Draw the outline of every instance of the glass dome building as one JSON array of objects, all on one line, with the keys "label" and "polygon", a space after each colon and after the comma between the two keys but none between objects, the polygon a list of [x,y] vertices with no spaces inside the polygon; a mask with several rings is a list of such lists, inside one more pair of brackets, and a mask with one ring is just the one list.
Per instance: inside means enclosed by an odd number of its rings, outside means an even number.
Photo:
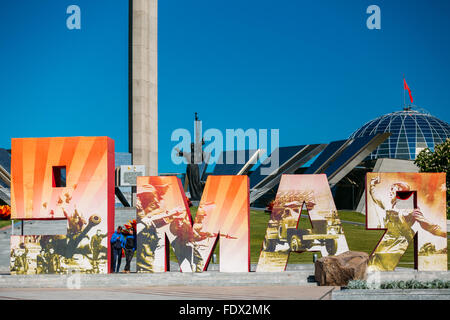
[{"label": "glass dome building", "polygon": [[384,115],[368,122],[352,134],[349,138],[358,138],[379,133],[390,132],[391,136],[372,152],[366,159],[391,158],[409,160],[414,160],[419,152],[425,148],[430,148],[433,152],[434,146],[443,142],[450,137],[450,125],[447,123],[427,113],[416,111],[409,107],[399,111]]}]

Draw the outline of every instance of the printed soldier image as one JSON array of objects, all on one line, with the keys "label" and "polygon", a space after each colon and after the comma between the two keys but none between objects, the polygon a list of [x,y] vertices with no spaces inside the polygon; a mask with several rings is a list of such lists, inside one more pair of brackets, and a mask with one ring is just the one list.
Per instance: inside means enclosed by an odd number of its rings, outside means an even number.
[{"label": "printed soldier image", "polygon": [[[219,267],[221,271],[237,272],[249,270],[249,228],[248,177],[234,176],[218,176],[208,180],[193,223],[180,178],[167,177],[138,177],[137,184],[137,272],[166,272],[168,263],[167,240],[174,251],[181,272],[204,272],[217,242],[220,238],[220,256]],[[215,198],[220,198],[220,205],[216,204]]]},{"label": "printed soldier image", "polygon": [[[60,235],[11,235],[11,259],[10,268],[12,274],[29,274],[64,273],[72,271],[83,273],[108,273],[108,251],[109,243],[106,235],[110,226],[114,215],[114,192],[110,185],[111,177],[114,177],[114,141],[107,137],[53,137],[49,138],[26,138],[12,139],[11,175],[13,182],[11,188],[11,218],[19,220],[66,220],[67,224],[66,231]],[[25,253],[26,259],[15,259]],[[26,260],[27,266],[22,262]]]},{"label": "printed soldier image", "polygon": [[27,257],[28,255],[28,250],[25,246],[24,244],[20,244],[20,249],[13,251],[11,251],[11,272],[14,273],[12,272],[19,274],[27,274],[28,272],[29,266]]},{"label": "printed soldier image", "polygon": [[[163,250],[165,238],[164,233],[168,231],[172,222],[176,220],[175,224],[183,224],[183,220],[187,219],[186,211],[183,207],[178,207],[169,211],[166,209],[164,196],[169,189],[168,185],[159,180],[159,183],[142,185],[137,195],[137,240],[139,244],[137,252],[137,272],[149,272],[164,271],[165,266],[157,263],[157,262],[165,252]],[[174,247],[176,254],[180,254],[180,246]],[[159,232],[162,234],[158,234],[158,229],[164,228]],[[176,231],[173,226],[171,231]]]},{"label": "printed soldier image", "polygon": [[37,256],[36,263],[37,265],[36,270],[36,274],[45,274],[47,269],[47,260],[45,256],[45,250],[41,250],[39,254]]},{"label": "printed soldier image", "polygon": [[46,257],[48,262],[47,266],[48,268],[48,273],[59,273],[62,271],[61,268],[61,256],[58,254],[56,254],[54,249],[52,248],[50,248],[48,252]]},{"label": "printed soldier image", "polygon": [[101,229],[97,229],[96,234],[92,236],[90,243],[91,254],[90,259],[93,268],[93,272],[97,274],[100,270],[99,269],[100,259],[104,259],[103,260],[107,259],[107,247],[102,245],[102,241],[107,237],[107,233],[103,234]]},{"label": "printed soldier image", "polygon": [[208,248],[209,241],[216,238],[217,234],[214,234],[203,230],[203,222],[207,215],[207,212],[211,210],[215,206],[214,203],[207,203],[205,204],[201,204],[198,208],[194,225],[193,226],[193,239],[192,243],[193,251],[195,259],[194,262],[196,267],[195,271],[199,272],[203,270],[205,261],[201,258],[202,256],[201,251]]},{"label": "printed soldier image", "polygon": [[177,257],[181,266],[187,262],[190,266],[191,270],[198,272],[202,271],[201,256],[198,250],[198,246],[194,239],[194,233],[192,230],[190,219],[189,220],[186,214],[184,217],[175,217],[170,221],[170,225],[169,229],[172,234],[176,235],[176,239],[170,243],[171,244]]},{"label": "printed soldier image", "polygon": [[[176,194],[175,190],[179,189],[178,183],[171,184],[158,177],[152,177],[148,182],[139,186],[137,194],[137,235],[138,242],[137,257],[137,272],[163,272],[166,268],[165,236],[166,236],[177,258],[181,271],[188,272],[203,272],[206,262],[204,257],[208,258],[211,249],[219,233],[212,233],[204,230],[204,220],[215,206],[212,202],[201,203],[198,209],[194,225],[192,219],[185,206],[181,193]],[[227,234],[220,234],[221,237],[231,240],[236,238]]]},{"label": "printed soldier image", "polygon": [[[428,268],[439,268],[440,262],[433,266],[432,260],[442,260],[442,252],[446,251],[446,241],[447,235],[445,227],[436,223],[438,216],[427,213],[434,210],[429,204],[431,197],[423,192],[416,193],[417,188],[412,188],[410,184],[415,182],[413,178],[406,182],[401,180],[401,174],[383,174],[378,175],[370,174],[368,178],[368,224],[370,228],[374,226],[378,229],[387,229],[384,236],[371,256],[369,262],[369,270],[382,271],[394,270],[409,245],[413,243],[416,232],[420,231],[420,237],[429,240],[427,244],[423,244],[418,252],[419,262],[428,260]],[[433,176],[429,176],[429,189],[437,182],[432,180]],[[402,201],[409,200],[408,208],[401,208]],[[432,254],[429,248],[432,248],[437,256],[433,259],[429,258]],[[418,203],[422,203],[428,210],[422,209]],[[439,198],[438,193],[434,193],[433,198]],[[435,249],[438,242],[441,249]],[[433,199],[437,204],[439,199]]]},{"label": "printed soldier image", "polygon": [[[349,250],[340,221],[326,179],[323,175],[298,176],[288,175],[283,175],[274,203],[258,264],[257,271],[264,271],[275,272],[284,270],[289,256],[290,252],[319,251],[324,256],[338,254]],[[313,229],[298,228],[299,220],[302,213],[303,207],[308,211],[303,214],[309,214]]]},{"label": "printed soldier image", "polygon": [[86,273],[98,273],[107,266],[107,248],[101,243],[106,241],[106,234],[102,233],[101,229],[97,229],[92,237],[88,235],[94,231],[93,228],[99,224],[102,220],[97,215],[93,215],[87,220],[76,210],[72,216],[66,213],[68,229],[66,235],[61,235],[23,236],[17,237],[12,240],[11,254],[11,274],[42,274],[65,273],[68,269],[75,270]]},{"label": "printed soldier image", "polygon": [[138,201],[137,206],[137,239],[141,247],[136,251],[138,252],[137,267],[139,272],[156,272],[164,271],[164,267],[161,260],[163,253],[164,240],[166,234],[182,269],[189,271],[200,271],[203,265],[196,241],[198,239],[198,232],[194,234],[190,215],[188,215],[185,207],[180,206],[170,210],[167,209],[164,197],[169,188],[168,184],[163,184],[160,180],[160,184],[147,184],[142,186],[139,190],[137,197]]},{"label": "printed soldier image", "polygon": [[[137,216],[136,222],[138,247],[137,252],[137,272],[146,272],[165,271],[161,270],[155,269],[155,263],[156,255],[166,253],[159,250],[163,245],[160,241],[165,241],[165,239],[160,239],[157,232],[157,227],[162,227],[168,223],[162,216],[167,214],[164,205],[163,195],[168,191],[168,185],[160,184],[148,184],[141,187],[137,194],[137,202],[136,206]],[[159,221],[154,221],[156,217]]]}]

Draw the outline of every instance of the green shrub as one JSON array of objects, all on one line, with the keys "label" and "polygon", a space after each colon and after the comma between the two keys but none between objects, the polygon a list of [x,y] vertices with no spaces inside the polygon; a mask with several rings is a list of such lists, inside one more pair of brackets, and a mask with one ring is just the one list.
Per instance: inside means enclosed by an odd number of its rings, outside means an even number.
[{"label": "green shrub", "polygon": [[[435,279],[436,280],[422,282],[417,280],[410,280],[404,281],[402,280],[398,281],[394,281],[382,282],[380,285],[380,289],[403,289],[401,290],[408,289],[450,289],[450,281],[446,281]],[[368,283],[364,280],[353,280],[348,283],[346,289],[369,289]]]},{"label": "green shrub", "polygon": [[369,288],[366,281],[364,280],[350,280],[347,286],[348,289],[367,289]]},{"label": "green shrub", "polygon": [[420,281],[414,280],[409,280],[407,281],[406,282],[406,286],[411,289],[418,289],[422,288],[422,285]]}]

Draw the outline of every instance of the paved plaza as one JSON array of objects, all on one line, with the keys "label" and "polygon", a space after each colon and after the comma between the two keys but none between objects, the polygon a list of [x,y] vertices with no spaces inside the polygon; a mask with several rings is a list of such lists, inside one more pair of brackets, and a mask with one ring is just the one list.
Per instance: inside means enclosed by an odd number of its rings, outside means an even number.
[{"label": "paved plaza", "polygon": [[[286,271],[279,273],[255,273],[256,265],[252,264],[250,273],[226,273],[218,272],[218,265],[210,264],[206,273],[181,273],[176,262],[171,262],[170,272],[149,274],[136,273],[96,274],[38,275],[9,275],[9,251],[11,234],[21,234],[21,222],[14,224],[14,231],[9,226],[0,230],[0,300],[178,300],[285,300],[376,299],[450,299],[449,291],[423,292],[421,296],[393,292],[389,295],[372,292],[353,290],[351,294],[341,291],[339,287],[320,287],[314,280],[314,264],[288,264]],[[415,279],[421,281],[429,281],[435,279],[450,280],[450,272],[419,272],[404,268],[398,268],[393,272],[385,272],[380,275],[380,281],[404,280]],[[58,221],[24,221],[24,234],[66,234],[66,220]],[[122,225],[134,217],[134,209],[117,209],[115,225]],[[131,271],[136,270],[136,259],[132,260]]]},{"label": "paved plaza", "polygon": [[[12,233],[11,227],[7,227],[0,230],[0,300],[51,300],[55,299],[72,300],[189,300],[267,300],[330,299],[332,290],[336,287],[319,287],[313,280],[314,269],[312,264],[308,265],[289,265],[286,272],[280,274],[276,273],[262,274],[253,272],[239,274],[218,272],[218,265],[211,264],[206,272],[198,274],[188,274],[179,272],[178,264],[171,262],[171,272],[167,274],[140,274],[134,273],[128,274],[90,275],[86,274],[76,275],[45,275],[13,276],[9,274],[9,238]],[[24,221],[24,234],[66,234],[66,220],[58,221]],[[115,225],[122,225],[134,217],[134,210],[124,208],[116,210]],[[21,223],[15,223],[13,234],[21,234]],[[135,270],[135,259],[132,260],[131,270]],[[254,271],[256,266],[252,265],[250,270]]]},{"label": "paved plaza", "polygon": [[329,300],[335,287],[301,286],[231,286],[224,287],[173,286],[156,286],[152,287],[125,287],[91,288],[72,289],[62,288],[0,288],[0,300],[96,300],[100,299],[105,300]]}]

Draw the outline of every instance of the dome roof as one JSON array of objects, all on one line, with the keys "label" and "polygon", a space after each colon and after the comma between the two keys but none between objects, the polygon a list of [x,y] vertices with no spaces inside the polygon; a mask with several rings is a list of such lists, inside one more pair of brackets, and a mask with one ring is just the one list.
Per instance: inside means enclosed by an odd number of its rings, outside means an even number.
[{"label": "dome roof", "polygon": [[434,146],[443,142],[450,137],[450,125],[447,123],[429,114],[406,108],[404,110],[387,114],[370,121],[354,132],[349,138],[358,138],[379,133],[390,132],[391,136],[379,146],[369,155],[367,159],[387,158],[414,160],[419,152],[425,148],[430,148],[433,152]]}]

